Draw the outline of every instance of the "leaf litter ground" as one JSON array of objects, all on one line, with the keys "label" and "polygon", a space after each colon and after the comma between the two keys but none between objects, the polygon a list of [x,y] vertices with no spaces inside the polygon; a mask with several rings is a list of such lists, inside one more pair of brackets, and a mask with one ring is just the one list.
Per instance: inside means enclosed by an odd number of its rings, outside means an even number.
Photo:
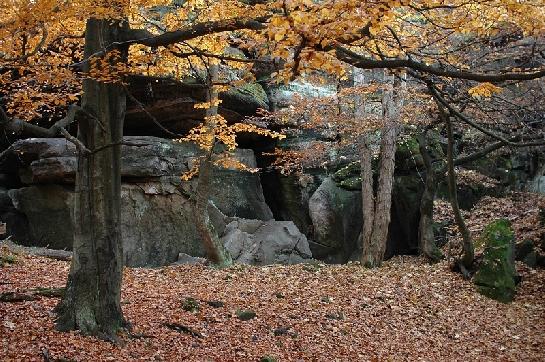
[{"label": "leaf litter ground", "polygon": [[[375,270],[366,270],[355,264],[340,266],[308,265],[255,267],[237,266],[222,270],[199,266],[172,266],[155,269],[125,268],[122,302],[125,315],[133,325],[132,333],[120,335],[121,344],[117,345],[80,335],[76,332],[60,333],[55,331],[53,310],[58,298],[44,298],[16,303],[0,303],[0,361],[43,361],[46,354],[50,360],[105,361],[161,360],[166,361],[257,361],[268,355],[279,361],[437,360],[486,360],[545,361],[545,271],[519,268],[523,278],[515,303],[504,305],[479,295],[470,282],[451,272],[445,262],[431,266],[414,257],[397,257]],[[0,269],[0,292],[23,291],[39,287],[63,287],[69,268],[69,263],[33,256],[19,255],[16,263]],[[236,316],[242,311],[254,311],[256,316],[242,321]],[[197,304],[198,308],[183,308],[188,299]]]}]

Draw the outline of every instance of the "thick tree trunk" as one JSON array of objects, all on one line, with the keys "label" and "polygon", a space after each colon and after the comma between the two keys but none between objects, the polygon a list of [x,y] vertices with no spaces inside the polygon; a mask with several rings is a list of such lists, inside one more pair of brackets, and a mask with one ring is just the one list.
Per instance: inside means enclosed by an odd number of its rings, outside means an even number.
[{"label": "thick tree trunk", "polygon": [[195,206],[195,220],[197,231],[203,244],[208,259],[219,267],[224,267],[232,264],[232,258],[222,243],[210,219],[208,211],[208,205],[210,194],[212,171],[212,158],[214,150],[214,130],[216,126],[215,116],[217,116],[218,107],[214,104],[218,98],[218,92],[214,90],[213,83],[217,81],[218,65],[209,65],[209,82],[207,100],[212,106],[207,110],[205,122],[211,139],[211,143],[206,151],[206,155],[201,161],[199,167],[199,173],[197,182]]},{"label": "thick tree trunk", "polygon": [[[447,129],[448,144],[447,151],[448,187],[451,205],[452,207],[456,222],[463,239],[463,255],[460,264],[466,269],[470,269],[474,260],[474,247],[469,230],[466,225],[460,210],[457,196],[456,179],[454,167],[454,159],[453,155],[454,151],[454,141],[453,137],[452,124],[449,116],[444,113],[443,117],[446,123]],[[468,273],[462,269],[463,274],[465,275]]]},{"label": "thick tree trunk", "polygon": [[433,212],[434,200],[437,187],[437,173],[434,169],[431,160],[427,147],[426,135],[423,134],[418,137],[420,152],[423,158],[426,171],[426,175],[425,186],[420,205],[420,217],[418,237],[419,248],[420,254],[426,257],[430,262],[434,263],[443,258],[442,254],[435,244],[435,238],[433,226]]},{"label": "thick tree trunk", "polygon": [[[82,107],[96,119],[81,120],[79,124],[78,138],[90,151],[101,148],[97,153],[86,154],[80,153],[78,157],[74,214],[75,231],[72,262],[65,295],[58,307],[57,329],[62,330],[79,330],[83,333],[97,335],[106,339],[115,339],[117,331],[125,325],[120,303],[123,257],[120,226],[121,182],[120,170],[122,133],[124,116],[126,106],[124,90],[120,84],[104,83],[91,79],[85,79],[83,86],[84,93]],[[118,40],[121,32],[124,28],[120,23],[109,20],[89,19],[87,23],[85,33],[85,58],[102,51],[104,47]],[[123,59],[126,54],[126,49],[120,49]]]}]

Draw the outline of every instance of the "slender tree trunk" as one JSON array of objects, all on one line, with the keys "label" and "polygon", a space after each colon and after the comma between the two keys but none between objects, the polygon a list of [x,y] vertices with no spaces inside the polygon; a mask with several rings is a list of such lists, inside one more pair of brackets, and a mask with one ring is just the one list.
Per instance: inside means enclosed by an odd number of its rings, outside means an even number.
[{"label": "slender tree trunk", "polygon": [[392,192],[393,188],[394,173],[395,155],[397,132],[397,125],[389,121],[383,130],[381,141],[381,148],[379,168],[379,177],[375,202],[375,214],[367,264],[371,267],[376,267],[381,265],[385,254],[389,227],[391,216]]},{"label": "slender tree trunk", "polygon": [[420,205],[420,217],[418,237],[419,248],[420,254],[425,256],[429,261],[434,263],[443,258],[442,254],[435,244],[435,239],[433,225],[433,206],[437,185],[437,173],[433,167],[431,158],[427,149],[426,135],[423,134],[418,137],[419,146],[426,170],[426,176],[425,186]]},{"label": "slender tree trunk", "polygon": [[[446,123],[447,129],[448,144],[447,151],[448,187],[451,204],[456,222],[463,239],[463,255],[460,262],[463,267],[470,270],[474,260],[474,248],[470,233],[465,223],[459,207],[457,195],[456,178],[454,168],[454,159],[453,155],[454,151],[454,143],[451,119],[447,114],[443,114],[443,117]],[[467,274],[467,271],[462,270],[463,274]]]},{"label": "slender tree trunk", "polygon": [[215,141],[214,130],[216,126],[216,122],[214,118],[218,113],[218,106],[213,104],[218,100],[218,92],[214,90],[213,83],[217,81],[218,65],[209,65],[209,83],[208,87],[207,100],[212,105],[207,111],[205,120],[211,142],[205,156],[200,162],[196,191],[195,210],[195,219],[197,231],[202,241],[208,259],[218,266],[223,267],[228,266],[232,264],[232,259],[229,253],[225,248],[218,235],[211,221],[208,211],[208,205],[210,194],[212,171],[212,159]]},{"label": "slender tree trunk", "polygon": [[[120,303],[123,257],[120,224],[120,204],[121,178],[120,174],[122,129],[126,105],[125,95],[121,84],[104,83],[91,79],[85,79],[83,86],[84,93],[82,103],[84,110],[96,119],[79,120],[78,138],[88,149],[93,150],[103,147],[100,151],[87,155],[79,153],[76,180],[74,218],[75,230],[72,262],[66,288],[65,296],[57,308],[58,315],[57,326],[59,330],[79,330],[83,333],[97,335],[103,338],[115,340],[117,331],[125,325]],[[110,44],[117,41],[125,25],[109,20],[88,19],[85,32],[85,58],[98,53]],[[127,53],[126,49],[119,49],[124,60]]]},{"label": "slender tree trunk", "polygon": [[[371,136],[370,132],[366,132],[357,138],[360,160],[360,170],[362,190],[362,205],[363,217],[361,255],[369,255],[369,248],[373,227],[375,213],[374,192],[374,187],[372,163]],[[366,105],[366,95],[359,93],[354,96],[354,117],[359,117],[364,120],[367,114]],[[354,86],[361,87],[368,84],[368,80],[366,76],[366,71],[354,67],[353,72],[354,81],[353,82]]]},{"label": "slender tree trunk", "polygon": [[361,169],[362,191],[363,228],[362,231],[362,264],[367,265],[369,261],[364,258],[370,255],[370,247],[374,221],[375,213],[374,191],[373,182],[372,155],[367,134],[362,136],[360,147],[360,165]]},{"label": "slender tree trunk", "polygon": [[[373,211],[373,220],[370,233],[368,229],[364,225],[362,263],[368,267],[376,267],[380,266],[383,260],[387,242],[391,213],[392,194],[394,175],[396,142],[399,126],[398,124],[402,105],[402,88],[405,82],[401,79],[396,77],[389,84],[393,87],[384,91],[382,100],[384,125],[381,136],[379,171],[379,175]],[[371,193],[362,189],[362,192],[367,192],[368,194],[362,197],[369,202],[369,198],[373,195],[371,187]],[[364,209],[364,213],[369,212],[369,209]],[[368,162],[362,157],[362,162]],[[363,172],[362,174],[362,187],[363,185]],[[368,179],[365,183],[369,184]]]}]

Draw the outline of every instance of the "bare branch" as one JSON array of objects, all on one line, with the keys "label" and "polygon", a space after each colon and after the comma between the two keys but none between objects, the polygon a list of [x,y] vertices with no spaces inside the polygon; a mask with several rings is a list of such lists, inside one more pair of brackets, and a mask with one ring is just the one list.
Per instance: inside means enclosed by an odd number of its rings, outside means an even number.
[{"label": "bare branch", "polygon": [[75,145],[79,152],[86,154],[90,154],[92,153],[80,140],[73,136],[64,128],[60,127],[60,132],[67,140]]},{"label": "bare branch", "polygon": [[381,68],[394,69],[407,68],[426,73],[444,77],[463,79],[481,82],[496,82],[494,83],[516,80],[522,81],[536,79],[545,77],[545,69],[532,72],[479,73],[455,69],[451,70],[440,68],[436,66],[427,65],[409,58],[399,59],[400,58],[390,59],[383,59],[379,60],[366,57],[339,45],[334,48],[338,59],[360,69],[374,69]]},{"label": "bare branch", "polygon": [[439,105],[444,107],[448,109],[449,113],[462,121],[467,124],[477,129],[487,135],[493,138],[498,140],[506,145],[512,146],[516,147],[539,146],[543,145],[545,140],[533,142],[514,142],[485,128],[467,117],[460,111],[455,108],[450,104],[445,99],[438,91],[436,87],[432,83],[428,81],[427,84],[429,90],[431,94]]}]

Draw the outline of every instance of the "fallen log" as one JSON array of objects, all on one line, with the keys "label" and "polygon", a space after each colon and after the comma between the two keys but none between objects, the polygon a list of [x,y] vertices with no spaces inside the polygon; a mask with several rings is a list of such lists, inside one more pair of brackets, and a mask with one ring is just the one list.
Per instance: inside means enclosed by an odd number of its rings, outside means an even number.
[{"label": "fallen log", "polygon": [[54,298],[60,298],[64,296],[65,288],[36,288],[31,290],[23,291],[15,291],[0,293],[0,302],[11,303],[36,300],[41,297]]}]

